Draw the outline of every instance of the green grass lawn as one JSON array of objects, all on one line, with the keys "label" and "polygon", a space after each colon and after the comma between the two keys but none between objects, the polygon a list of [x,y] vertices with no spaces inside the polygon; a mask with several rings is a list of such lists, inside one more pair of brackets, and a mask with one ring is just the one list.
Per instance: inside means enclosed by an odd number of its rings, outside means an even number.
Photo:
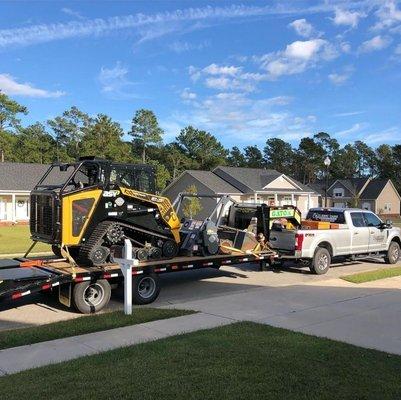
[{"label": "green grass lawn", "polygon": [[[17,225],[13,226],[0,226],[0,254],[10,254],[25,253],[26,251],[32,243],[30,236],[29,226],[25,225]],[[44,252],[51,251],[50,246],[42,243],[37,243],[34,249],[33,248],[33,253],[38,252]]]},{"label": "green grass lawn", "polygon": [[77,335],[106,330],[131,325],[180,316],[195,313],[192,311],[169,309],[135,308],[132,315],[126,315],[120,311],[79,317],[71,320],[38,326],[0,332],[0,349],[30,344]]},{"label": "green grass lawn", "polygon": [[52,399],[172,399],[286,399],[322,400],[327,399],[399,399],[401,394],[401,357],[290,331],[252,323],[239,323],[233,325],[182,335],[86,357],[56,365],[44,367],[0,378],[1,392],[8,400],[28,398],[32,400],[45,398]]},{"label": "green grass lawn", "polygon": [[341,277],[341,279],[345,280],[352,283],[361,283],[373,281],[377,280],[401,275],[401,267],[391,267],[375,270],[354,274]]}]

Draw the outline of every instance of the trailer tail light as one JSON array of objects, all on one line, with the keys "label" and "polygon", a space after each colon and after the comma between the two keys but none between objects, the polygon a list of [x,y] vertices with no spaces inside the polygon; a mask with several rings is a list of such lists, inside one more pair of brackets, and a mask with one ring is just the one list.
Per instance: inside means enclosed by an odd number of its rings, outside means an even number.
[{"label": "trailer tail light", "polygon": [[303,242],[304,238],[304,234],[300,234],[296,233],[295,236],[295,250],[297,251],[301,251],[302,249]]}]

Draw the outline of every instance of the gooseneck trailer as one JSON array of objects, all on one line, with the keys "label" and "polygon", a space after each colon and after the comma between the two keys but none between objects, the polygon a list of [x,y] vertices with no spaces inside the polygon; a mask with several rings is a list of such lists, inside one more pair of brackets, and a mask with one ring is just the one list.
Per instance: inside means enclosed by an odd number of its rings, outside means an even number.
[{"label": "gooseneck trailer", "polygon": [[[99,266],[85,266],[73,265],[65,259],[56,259],[52,257],[38,259],[30,258],[4,259],[0,261],[0,303],[7,304],[7,307],[17,306],[19,300],[40,292],[56,292],[61,303],[69,307],[73,307],[82,313],[95,313],[104,308],[108,303],[113,289],[121,290],[123,283],[123,273],[118,263],[110,263]],[[156,300],[161,290],[159,275],[174,272],[208,268],[219,268],[223,266],[249,263],[258,264],[261,270],[274,261],[276,255],[275,251],[268,250],[259,254],[221,254],[207,257],[203,256],[190,257],[186,256],[165,260],[143,261],[133,260],[132,275],[132,299],[135,304],[149,304]]]}]

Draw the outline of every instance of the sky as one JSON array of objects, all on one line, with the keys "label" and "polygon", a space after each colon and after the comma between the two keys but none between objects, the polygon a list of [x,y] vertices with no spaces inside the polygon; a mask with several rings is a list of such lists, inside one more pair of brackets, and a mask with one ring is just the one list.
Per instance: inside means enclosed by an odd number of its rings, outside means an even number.
[{"label": "sky", "polygon": [[27,107],[30,112],[23,120],[24,124],[51,119],[74,105],[91,115],[104,112],[120,123],[125,131],[129,131],[132,117],[136,109],[147,108],[155,112],[165,133],[165,142],[172,141],[182,128],[189,125],[212,132],[226,147],[256,145],[262,147],[268,138],[277,137],[296,145],[300,139],[324,130],[343,144],[359,139],[374,147],[384,143],[393,145],[401,142],[401,6],[399,1],[245,1],[241,2],[209,1],[0,1],[0,90]]}]

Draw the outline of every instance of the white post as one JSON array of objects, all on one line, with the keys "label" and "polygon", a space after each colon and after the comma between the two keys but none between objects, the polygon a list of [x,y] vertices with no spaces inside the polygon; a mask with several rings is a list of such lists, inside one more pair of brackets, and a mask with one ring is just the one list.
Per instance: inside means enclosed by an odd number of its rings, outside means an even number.
[{"label": "white post", "polygon": [[295,197],[293,193],[291,195],[291,204],[295,206],[296,205],[295,201]]},{"label": "white post", "polygon": [[280,205],[278,203],[278,196],[276,192],[274,195],[274,200],[275,206],[276,206]]},{"label": "white post", "polygon": [[138,260],[132,258],[132,244],[129,239],[125,239],[124,249],[123,254],[123,258],[115,258],[114,261],[118,263],[121,269],[124,276],[124,312],[127,316],[132,314],[132,267],[138,264]]},{"label": "white post", "polygon": [[12,213],[11,218],[12,216],[12,222],[16,222],[16,198],[15,194],[12,194]]}]

